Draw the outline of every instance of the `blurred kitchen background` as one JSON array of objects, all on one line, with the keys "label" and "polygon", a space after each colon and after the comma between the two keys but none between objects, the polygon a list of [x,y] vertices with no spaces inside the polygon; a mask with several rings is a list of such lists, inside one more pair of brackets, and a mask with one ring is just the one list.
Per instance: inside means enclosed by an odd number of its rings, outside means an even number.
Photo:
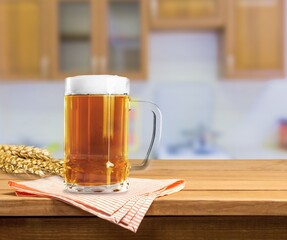
[{"label": "blurred kitchen background", "polygon": [[[0,144],[22,144],[48,148],[57,157],[63,157],[63,109],[64,77],[87,74],[114,74],[126,76],[131,79],[131,98],[154,101],[162,109],[163,119],[162,141],[153,152],[153,157],[161,159],[287,159],[287,98],[286,57],[287,7],[284,0],[0,0]],[[131,113],[130,134],[130,158],[142,158],[147,150],[151,133],[152,118],[144,108],[135,105]]]}]

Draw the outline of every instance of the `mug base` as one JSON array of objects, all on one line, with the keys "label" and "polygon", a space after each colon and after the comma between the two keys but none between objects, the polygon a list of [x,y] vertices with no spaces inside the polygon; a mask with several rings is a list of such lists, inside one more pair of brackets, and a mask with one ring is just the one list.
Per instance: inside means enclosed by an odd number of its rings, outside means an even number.
[{"label": "mug base", "polygon": [[125,181],[111,185],[90,186],[82,186],[74,184],[69,183],[65,183],[65,190],[69,192],[76,193],[110,193],[125,192],[127,191],[129,186],[129,182],[127,178]]}]

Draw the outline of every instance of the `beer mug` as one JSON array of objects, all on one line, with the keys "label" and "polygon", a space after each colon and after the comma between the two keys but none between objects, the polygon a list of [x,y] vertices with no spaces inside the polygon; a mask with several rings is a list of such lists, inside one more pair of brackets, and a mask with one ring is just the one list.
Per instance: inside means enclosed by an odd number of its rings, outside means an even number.
[{"label": "beer mug", "polygon": [[153,119],[153,127],[152,138],[145,158],[140,165],[130,166],[128,158],[128,128],[130,105],[131,101],[129,97],[129,80],[124,77],[105,75],[86,75],[67,78],[65,84],[65,138],[64,177],[66,190],[73,192],[91,193],[100,192],[106,193],[111,192],[123,192],[127,190],[129,185],[128,178],[130,170],[137,170],[144,169],[147,165],[149,156],[155,140],[155,136],[160,136],[161,126],[161,114],[159,109],[153,103],[137,101],[143,103],[148,103],[151,107]]}]

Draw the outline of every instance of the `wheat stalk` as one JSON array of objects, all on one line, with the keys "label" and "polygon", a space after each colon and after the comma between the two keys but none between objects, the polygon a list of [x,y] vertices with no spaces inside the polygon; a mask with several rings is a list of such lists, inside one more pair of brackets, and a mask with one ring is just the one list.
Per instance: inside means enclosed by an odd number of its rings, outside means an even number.
[{"label": "wheat stalk", "polygon": [[47,150],[29,146],[17,145],[0,145],[0,169],[5,172],[10,173],[29,173],[38,175],[42,177],[53,174],[63,176],[64,169],[62,160],[53,159]]}]

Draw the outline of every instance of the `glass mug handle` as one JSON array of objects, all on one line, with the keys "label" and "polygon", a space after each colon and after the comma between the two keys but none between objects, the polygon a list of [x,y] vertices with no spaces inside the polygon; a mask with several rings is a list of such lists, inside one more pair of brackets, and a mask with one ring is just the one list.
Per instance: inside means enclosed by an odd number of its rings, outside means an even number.
[{"label": "glass mug handle", "polygon": [[148,165],[148,161],[149,157],[154,145],[156,139],[157,137],[157,143],[159,143],[161,137],[162,125],[162,115],[160,110],[158,106],[152,102],[139,100],[130,100],[130,103],[134,103],[145,104],[150,106],[150,111],[152,112],[153,122],[153,127],[151,139],[146,155],[144,159],[140,164],[131,166],[131,171],[136,170],[141,170],[145,169]]}]

